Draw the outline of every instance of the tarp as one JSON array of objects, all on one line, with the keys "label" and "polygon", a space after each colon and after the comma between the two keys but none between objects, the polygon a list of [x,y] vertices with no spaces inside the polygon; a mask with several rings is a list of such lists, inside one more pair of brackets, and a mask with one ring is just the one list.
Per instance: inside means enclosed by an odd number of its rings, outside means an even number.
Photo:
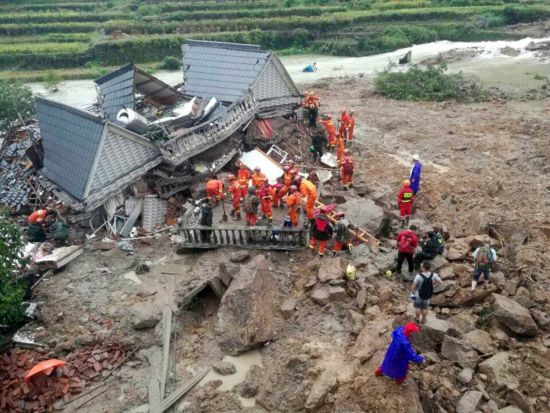
[{"label": "tarp", "polygon": [[256,147],[255,149],[249,152],[244,152],[240,159],[240,162],[244,163],[249,169],[253,171],[255,167],[260,167],[262,172],[267,178],[270,184],[274,184],[277,178],[283,175],[283,170],[280,164],[271,158],[264,152]]}]

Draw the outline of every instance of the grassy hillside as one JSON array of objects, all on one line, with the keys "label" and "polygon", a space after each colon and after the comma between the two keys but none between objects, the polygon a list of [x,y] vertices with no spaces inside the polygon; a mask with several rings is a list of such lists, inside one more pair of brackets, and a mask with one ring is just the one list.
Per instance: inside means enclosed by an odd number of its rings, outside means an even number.
[{"label": "grassy hillside", "polygon": [[[185,38],[253,43],[285,53],[303,53],[310,52],[349,56],[373,54],[436,40],[486,40],[510,38],[505,26],[521,22],[529,22],[550,17],[550,5],[547,0],[426,0],[393,1],[371,0],[216,0],[180,0],[176,1],[144,0],[3,0],[0,7],[0,77],[25,77],[25,72],[59,69],[62,76],[94,76],[100,68],[132,61],[139,64],[157,62],[168,56],[179,56],[181,43]],[[26,77],[39,78],[41,73],[34,72]]]}]

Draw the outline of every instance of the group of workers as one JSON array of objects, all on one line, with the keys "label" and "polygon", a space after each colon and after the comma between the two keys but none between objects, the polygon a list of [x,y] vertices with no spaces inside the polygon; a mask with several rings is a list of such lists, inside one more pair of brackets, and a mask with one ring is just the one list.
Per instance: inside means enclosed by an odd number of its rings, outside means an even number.
[{"label": "group of workers", "polygon": [[44,242],[51,238],[56,247],[64,244],[68,238],[68,225],[61,219],[54,206],[50,205],[35,211],[28,216],[27,238],[31,242]]}]

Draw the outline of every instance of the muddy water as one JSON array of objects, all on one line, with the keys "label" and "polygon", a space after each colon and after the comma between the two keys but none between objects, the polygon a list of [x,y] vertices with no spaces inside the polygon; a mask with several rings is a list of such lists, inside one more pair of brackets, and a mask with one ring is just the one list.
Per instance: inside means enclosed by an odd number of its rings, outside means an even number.
[{"label": "muddy water", "polygon": [[[411,50],[413,62],[419,62],[427,58],[435,57],[440,53],[455,49],[462,49],[476,47],[483,50],[480,55],[447,65],[450,71],[462,71],[468,75],[474,76],[491,86],[497,86],[507,91],[516,92],[540,86],[542,81],[535,79],[536,75],[550,76],[550,62],[541,62],[533,53],[523,50],[518,57],[503,56],[499,49],[508,46],[522,50],[531,41],[550,40],[550,38],[540,39],[525,38],[517,41],[467,42],[457,42],[441,41],[418,45],[388,53],[356,58],[312,55],[305,55],[282,57],[282,61],[293,79],[297,83],[308,83],[324,79],[362,74],[365,78],[372,78],[391,62],[396,62],[400,56]],[[34,93],[78,107],[85,107],[95,102],[96,92],[93,80],[73,80],[60,83],[58,92],[48,92],[42,83],[28,83]],[[182,71],[160,71],[154,74],[169,85],[176,85],[182,81]],[[315,60],[320,71],[314,73],[302,73],[302,68]]]}]

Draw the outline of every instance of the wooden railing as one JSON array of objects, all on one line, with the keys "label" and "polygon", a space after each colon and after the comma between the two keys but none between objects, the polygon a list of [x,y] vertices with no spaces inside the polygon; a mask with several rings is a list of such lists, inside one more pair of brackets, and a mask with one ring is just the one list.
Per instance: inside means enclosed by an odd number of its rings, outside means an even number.
[{"label": "wooden railing", "polygon": [[292,228],[258,226],[254,227],[238,226],[230,228],[220,228],[205,226],[196,225],[181,227],[182,242],[178,244],[178,248],[199,248],[208,249],[222,247],[236,247],[248,249],[279,250],[297,250],[301,249],[307,245],[309,232],[302,227]]},{"label": "wooden railing", "polygon": [[160,150],[163,158],[166,162],[176,166],[196,155],[218,144],[230,136],[241,127],[245,126],[255,115],[257,111],[257,106],[253,96],[249,94],[229,106],[226,111],[214,119],[210,119],[203,123],[192,128],[177,131],[170,135],[171,139],[160,146]]}]

